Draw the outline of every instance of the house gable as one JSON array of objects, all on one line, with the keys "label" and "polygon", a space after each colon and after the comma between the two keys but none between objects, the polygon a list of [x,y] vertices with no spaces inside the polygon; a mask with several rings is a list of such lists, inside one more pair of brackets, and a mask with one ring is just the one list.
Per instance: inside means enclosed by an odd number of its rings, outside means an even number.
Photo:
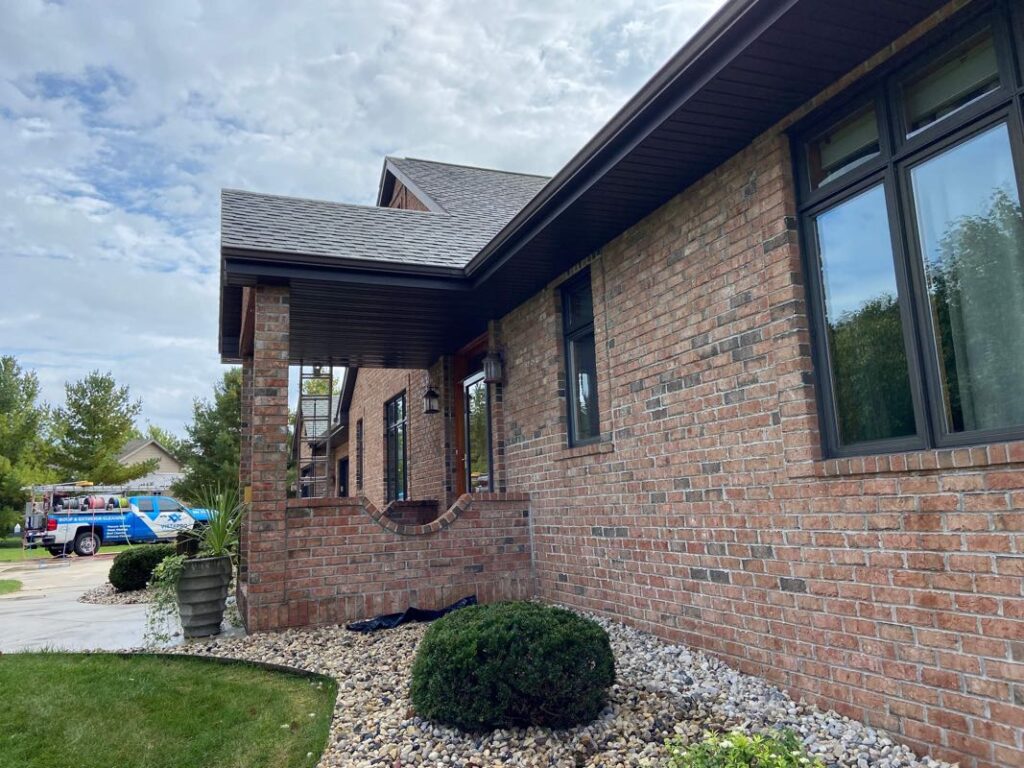
[{"label": "house gable", "polygon": [[182,473],[182,467],[179,461],[171,455],[169,451],[161,445],[158,441],[150,439],[140,439],[129,442],[118,456],[118,461],[125,465],[140,463],[155,459],[158,463],[155,472],[164,473]]}]

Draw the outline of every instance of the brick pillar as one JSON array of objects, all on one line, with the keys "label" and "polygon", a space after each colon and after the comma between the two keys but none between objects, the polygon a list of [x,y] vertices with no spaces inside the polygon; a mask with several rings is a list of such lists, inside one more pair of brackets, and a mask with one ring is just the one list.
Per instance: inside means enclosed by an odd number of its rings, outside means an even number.
[{"label": "brick pillar", "polygon": [[287,493],[288,389],[289,365],[289,288],[276,286],[258,286],[255,291],[254,351],[252,369],[251,472],[250,545],[248,559],[248,582],[246,600],[246,626],[252,632],[276,621],[270,617],[285,609],[284,574],[286,566],[285,514]]},{"label": "brick pillar", "polygon": [[252,392],[253,360],[250,356],[242,360],[242,378],[240,398],[241,405],[240,428],[241,433],[239,479],[239,485],[240,493],[248,499],[251,484],[252,434]]},{"label": "brick pillar", "polygon": [[437,386],[440,397],[443,423],[443,465],[444,481],[442,505],[446,511],[456,500],[455,491],[459,467],[454,455],[455,447],[455,428],[454,411],[455,405],[454,360],[451,355],[441,357],[437,364],[438,370]]},{"label": "brick pillar", "polygon": [[[242,390],[240,398],[242,414],[239,419],[241,429],[239,449],[239,498],[248,503],[251,499],[252,466],[253,372],[253,362],[251,357],[242,357]],[[240,602],[245,599],[243,586],[246,582],[249,572],[249,515],[244,515],[239,530],[239,570],[238,595]]]},{"label": "brick pillar", "polygon": [[[488,384],[491,413],[491,436],[492,468],[494,475],[492,486],[495,492],[506,492],[508,483],[506,455],[505,450],[505,416],[503,399],[504,389],[504,383]],[[488,325],[488,352],[501,352],[501,322],[492,320]]]}]

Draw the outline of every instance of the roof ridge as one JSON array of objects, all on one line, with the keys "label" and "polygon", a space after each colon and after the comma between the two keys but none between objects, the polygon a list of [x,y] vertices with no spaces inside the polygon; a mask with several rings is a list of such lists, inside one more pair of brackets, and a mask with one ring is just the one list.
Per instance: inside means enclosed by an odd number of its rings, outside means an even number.
[{"label": "roof ridge", "polygon": [[392,160],[405,160],[426,163],[470,170],[475,170],[508,175],[522,176],[545,179],[551,179],[551,176],[542,174],[523,172],[458,163],[454,163],[413,157],[401,157],[388,155],[385,159]]}]

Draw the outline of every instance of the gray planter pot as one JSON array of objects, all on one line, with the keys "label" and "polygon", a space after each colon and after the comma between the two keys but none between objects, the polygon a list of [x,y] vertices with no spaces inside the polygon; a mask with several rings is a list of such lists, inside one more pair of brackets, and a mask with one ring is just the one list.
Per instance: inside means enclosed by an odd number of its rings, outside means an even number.
[{"label": "gray planter pot", "polygon": [[203,637],[220,634],[232,572],[230,556],[210,558],[201,558],[186,560],[177,585],[177,597],[184,638]]}]

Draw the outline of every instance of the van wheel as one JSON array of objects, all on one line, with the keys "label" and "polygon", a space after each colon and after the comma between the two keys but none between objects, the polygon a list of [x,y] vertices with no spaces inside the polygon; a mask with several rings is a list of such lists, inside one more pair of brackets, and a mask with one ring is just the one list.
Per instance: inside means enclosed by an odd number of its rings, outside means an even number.
[{"label": "van wheel", "polygon": [[75,539],[74,544],[74,551],[81,557],[87,557],[95,555],[98,551],[100,547],[100,538],[94,533],[86,531],[78,534]]}]

